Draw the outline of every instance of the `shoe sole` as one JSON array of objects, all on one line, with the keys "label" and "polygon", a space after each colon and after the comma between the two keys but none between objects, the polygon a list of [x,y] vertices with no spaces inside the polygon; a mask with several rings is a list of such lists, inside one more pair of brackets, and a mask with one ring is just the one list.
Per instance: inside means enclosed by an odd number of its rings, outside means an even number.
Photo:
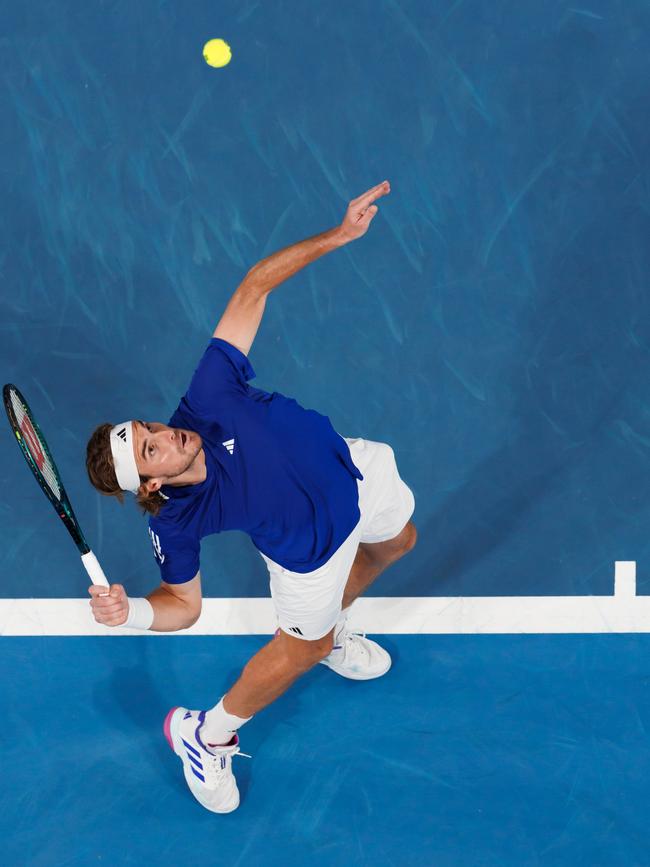
[{"label": "shoe sole", "polygon": [[[163,724],[163,731],[171,749],[181,760],[185,773],[185,763],[181,752],[176,748],[175,741],[177,738],[180,722],[187,708],[179,707],[173,707],[167,714]],[[238,808],[239,804],[239,795],[234,806],[226,810],[216,810],[205,806],[205,804],[200,804],[203,808],[211,812],[219,814],[226,814],[232,812]]]},{"label": "shoe sole", "polygon": [[382,676],[388,672],[392,665],[392,659],[389,659],[387,667],[383,670],[377,673],[370,675],[365,675],[362,673],[347,673],[338,669],[331,664],[323,660],[319,663],[329,668],[336,673],[348,679],[359,680],[366,680],[375,679]]}]

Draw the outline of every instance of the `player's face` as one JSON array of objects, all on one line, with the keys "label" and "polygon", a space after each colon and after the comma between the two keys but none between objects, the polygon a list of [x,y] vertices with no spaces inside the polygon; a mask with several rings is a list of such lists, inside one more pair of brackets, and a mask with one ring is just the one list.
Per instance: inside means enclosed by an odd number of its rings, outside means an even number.
[{"label": "player's face", "polygon": [[173,428],[159,422],[143,422],[138,420],[134,422],[134,445],[138,470],[142,475],[173,480],[174,477],[182,475],[191,467],[202,447],[202,440],[199,434],[189,430]]}]

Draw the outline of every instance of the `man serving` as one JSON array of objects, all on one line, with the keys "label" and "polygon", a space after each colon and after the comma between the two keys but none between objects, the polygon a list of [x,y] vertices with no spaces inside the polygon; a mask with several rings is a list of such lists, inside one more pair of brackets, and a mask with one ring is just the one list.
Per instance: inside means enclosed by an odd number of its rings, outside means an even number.
[{"label": "man serving", "polygon": [[412,549],[416,540],[413,493],[399,476],[392,447],[384,443],[340,436],[326,417],[277,392],[267,393],[248,384],[256,376],[248,357],[271,290],[317,258],[364,235],[378,210],[374,202],[391,191],[387,180],[350,202],[342,225],[275,253],[252,268],[232,296],[185,393],[168,424],[137,419],[99,426],[88,441],[86,467],[94,488],[123,502],[125,492],[132,492],[143,511],[149,514],[149,532],[163,581],[147,598],[129,598],[121,585],[89,587],[92,611],[98,623],[162,631],[183,630],[197,621],[201,610],[200,540],[207,535],[235,529],[248,533],[267,566],[280,629],[249,661],[234,684],[212,709],[205,711],[171,708],[164,723],[165,736],[182,762],[185,778],[193,795],[208,811],[229,813],[239,805],[239,794],[230,761],[239,750],[238,730],[318,662],[351,679],[363,680],[383,676],[391,666],[390,655],[371,639],[346,627],[350,605],[387,566]]}]

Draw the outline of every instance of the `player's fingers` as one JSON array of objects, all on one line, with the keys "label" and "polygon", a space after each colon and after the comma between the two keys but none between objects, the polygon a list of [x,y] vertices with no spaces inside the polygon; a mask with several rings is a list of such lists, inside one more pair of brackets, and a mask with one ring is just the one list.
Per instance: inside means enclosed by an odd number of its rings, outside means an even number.
[{"label": "player's fingers", "polygon": [[365,209],[359,212],[355,221],[355,224],[358,228],[363,227],[367,228],[378,211],[378,207],[376,205],[372,205]]},{"label": "player's fingers", "polygon": [[111,617],[115,614],[117,614],[121,611],[125,611],[127,610],[125,605],[93,605],[91,601],[90,607],[92,608],[93,614],[97,617]]},{"label": "player's fingers", "polygon": [[90,600],[90,607],[94,610],[106,611],[118,607],[125,608],[127,603],[123,600],[117,600],[111,597],[97,597]]},{"label": "player's fingers", "polygon": [[355,200],[353,200],[353,204],[359,208],[366,209],[374,201],[378,198],[389,193],[390,191],[390,185],[388,181],[385,181],[367,191]]},{"label": "player's fingers", "polygon": [[110,589],[103,585],[91,585],[88,589],[89,594],[94,598],[102,596],[108,596],[109,590]]},{"label": "player's fingers", "polygon": [[128,612],[123,609],[108,614],[95,612],[94,615],[97,622],[103,625],[117,625],[127,620]]},{"label": "player's fingers", "polygon": [[90,601],[91,605],[107,606],[109,605],[116,604],[120,601],[118,599],[107,594],[94,594]]},{"label": "player's fingers", "polygon": [[359,224],[375,215],[378,210],[377,206],[372,204],[368,200],[366,202],[351,208],[348,213],[348,217],[354,224]]},{"label": "player's fingers", "polygon": [[113,584],[110,588],[110,596],[114,598],[120,598],[125,596],[125,591],[123,586],[119,584]]},{"label": "player's fingers", "polygon": [[381,184],[378,184],[372,187],[352,200],[352,203],[357,203],[362,201],[362,200],[376,191],[386,182],[382,182]]},{"label": "player's fingers", "polygon": [[101,625],[109,627],[118,626],[123,624],[126,618],[122,617],[123,618],[116,618],[96,620]]},{"label": "player's fingers", "polygon": [[113,617],[104,621],[104,625],[111,626],[119,626],[124,625],[127,616],[123,613],[118,616]]},{"label": "player's fingers", "polygon": [[362,200],[361,207],[366,210],[374,201],[390,192],[390,187],[386,185],[378,190],[373,192]]}]

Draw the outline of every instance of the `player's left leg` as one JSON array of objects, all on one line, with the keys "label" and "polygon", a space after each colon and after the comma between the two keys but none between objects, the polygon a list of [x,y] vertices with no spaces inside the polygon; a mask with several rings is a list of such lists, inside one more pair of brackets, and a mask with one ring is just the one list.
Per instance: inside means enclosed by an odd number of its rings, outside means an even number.
[{"label": "player's left leg", "polygon": [[364,592],[387,567],[405,555],[415,546],[417,538],[417,531],[415,526],[410,520],[404,528],[395,538],[380,543],[360,543],[345,589],[342,604],[342,610],[348,608],[355,599]]},{"label": "player's left leg", "polygon": [[415,526],[409,521],[402,531],[394,538],[378,543],[359,543],[358,550],[346,584],[341,604],[341,609],[334,633],[334,644],[331,653],[320,662],[345,677],[362,680],[378,677],[386,673],[391,665],[390,655],[376,642],[366,637],[364,632],[350,632],[347,627],[347,618],[351,604],[389,565],[399,559],[414,547],[418,535]]}]

